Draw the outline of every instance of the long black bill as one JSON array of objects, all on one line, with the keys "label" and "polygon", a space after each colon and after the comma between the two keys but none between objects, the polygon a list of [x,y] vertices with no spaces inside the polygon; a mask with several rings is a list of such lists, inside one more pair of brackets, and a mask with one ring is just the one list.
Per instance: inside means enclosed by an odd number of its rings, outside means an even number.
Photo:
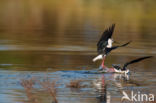
[{"label": "long black bill", "polygon": [[129,62],[125,63],[123,67],[123,70],[126,70],[126,67],[130,64],[132,64],[143,60],[149,58],[154,57],[152,56],[146,56],[144,57],[138,58]]}]

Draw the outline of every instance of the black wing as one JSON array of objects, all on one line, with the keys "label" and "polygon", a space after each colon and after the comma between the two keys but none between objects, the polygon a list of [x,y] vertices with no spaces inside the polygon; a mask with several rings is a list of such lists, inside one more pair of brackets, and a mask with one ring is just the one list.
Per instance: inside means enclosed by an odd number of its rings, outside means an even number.
[{"label": "black wing", "polygon": [[126,46],[130,43],[132,42],[130,41],[126,43],[119,46],[114,46],[111,48],[106,48],[105,53],[106,55],[111,52],[111,51],[120,47],[122,47]]},{"label": "black wing", "polygon": [[103,32],[103,33],[100,39],[97,44],[97,49],[98,53],[107,46],[108,42],[108,39],[111,38],[115,27],[115,24],[113,24],[113,25]]},{"label": "black wing", "polygon": [[145,59],[153,57],[154,56],[147,56],[145,57],[138,58],[136,59],[131,61],[124,64],[123,69],[124,70],[126,70],[126,67],[130,64],[132,64],[140,61]]},{"label": "black wing", "polygon": [[126,43],[118,46],[113,46],[112,49],[117,49],[118,47],[122,47],[126,46],[130,43],[132,42],[130,41]]}]

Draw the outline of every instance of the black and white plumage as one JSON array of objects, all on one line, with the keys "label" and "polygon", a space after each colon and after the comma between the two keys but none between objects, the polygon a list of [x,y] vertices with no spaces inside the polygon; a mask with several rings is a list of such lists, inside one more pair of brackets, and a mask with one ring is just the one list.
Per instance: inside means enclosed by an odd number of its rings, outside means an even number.
[{"label": "black and white plumage", "polygon": [[97,44],[97,50],[100,55],[104,50],[104,49],[108,47],[108,48],[112,47],[113,40],[111,38],[114,31],[115,25],[114,23],[113,25],[103,32],[103,33],[100,39]]},{"label": "black and white plumage", "polygon": [[[131,42],[128,42],[122,45],[118,46],[112,46],[113,41],[112,36],[114,31],[115,25],[114,23],[113,25],[103,32],[103,33],[100,39],[97,44],[97,48],[98,56],[96,56],[93,60],[93,62],[98,61],[96,60],[104,59],[106,55],[108,55],[111,51],[120,47],[122,47],[126,46]],[[104,63],[104,60],[103,61]]]},{"label": "black and white plumage", "polygon": [[126,46],[132,42],[130,41],[126,43],[118,46],[114,46],[110,48],[105,48],[105,50],[103,51],[105,55],[109,54],[112,50],[117,49],[117,48]]},{"label": "black and white plumage", "polygon": [[115,72],[122,73],[128,73],[129,71],[127,68],[127,66],[131,64],[136,63],[145,59],[147,59],[152,57],[154,56],[146,56],[144,57],[138,58],[134,60],[128,62],[123,65],[123,67],[119,66],[121,65],[114,64],[112,65],[115,71]]},{"label": "black and white plumage", "polygon": [[93,59],[94,62],[99,59],[102,59],[103,57],[102,53],[103,55],[106,50],[106,48],[111,48],[112,47],[113,39],[111,39],[112,36],[114,31],[115,25],[116,24],[112,24],[112,26],[105,30],[102,35],[100,39],[97,44],[97,51],[99,55]]}]

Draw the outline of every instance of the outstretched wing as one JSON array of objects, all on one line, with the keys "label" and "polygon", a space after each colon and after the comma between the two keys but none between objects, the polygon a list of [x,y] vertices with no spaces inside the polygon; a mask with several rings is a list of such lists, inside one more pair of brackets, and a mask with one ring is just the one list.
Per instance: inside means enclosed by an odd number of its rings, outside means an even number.
[{"label": "outstretched wing", "polygon": [[130,43],[132,42],[130,41],[126,43],[119,46],[114,46],[111,48],[107,48],[107,50],[105,52],[106,55],[111,52],[111,51],[120,47],[122,47],[126,46]]},{"label": "outstretched wing", "polygon": [[132,42],[130,41],[126,43],[118,46],[114,46],[110,49],[114,50],[112,49],[117,49],[118,47],[122,47],[126,46],[130,43]]},{"label": "outstretched wing", "polygon": [[113,24],[113,25],[103,32],[103,33],[100,39],[97,44],[97,49],[98,53],[107,46],[108,42],[108,39],[111,38],[115,27],[115,24]]},{"label": "outstretched wing", "polygon": [[130,64],[132,64],[140,61],[145,59],[153,57],[154,56],[147,56],[139,58],[138,58],[129,62],[125,63],[123,67],[123,70],[126,70],[126,67]]}]

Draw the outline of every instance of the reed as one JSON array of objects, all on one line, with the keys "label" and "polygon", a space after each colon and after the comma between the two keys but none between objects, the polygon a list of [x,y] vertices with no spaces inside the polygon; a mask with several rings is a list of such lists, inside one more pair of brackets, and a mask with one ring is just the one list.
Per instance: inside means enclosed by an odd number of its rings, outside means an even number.
[{"label": "reed", "polygon": [[71,80],[69,84],[66,85],[66,87],[75,88],[79,88],[83,87],[81,84],[82,80]]},{"label": "reed", "polygon": [[25,80],[27,79],[22,79],[21,82],[21,86],[24,87],[24,88],[28,101],[32,103],[39,103],[38,99],[37,99],[33,93],[32,89],[33,91],[34,81],[32,77],[31,79]]},{"label": "reed", "polygon": [[42,87],[43,88],[48,91],[51,96],[53,101],[51,102],[54,103],[58,103],[58,101],[56,97],[57,93],[56,86],[56,81],[49,81],[48,79],[42,82],[40,82],[40,83]]}]

